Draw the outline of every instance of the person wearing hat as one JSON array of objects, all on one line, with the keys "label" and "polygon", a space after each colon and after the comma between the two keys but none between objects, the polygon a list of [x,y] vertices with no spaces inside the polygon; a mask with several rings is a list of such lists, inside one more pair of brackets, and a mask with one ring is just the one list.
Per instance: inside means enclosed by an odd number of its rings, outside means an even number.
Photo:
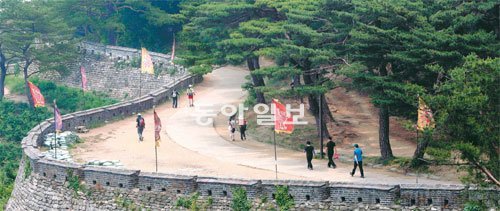
[{"label": "person wearing hat", "polygon": [[311,146],[311,142],[309,141],[307,141],[306,144],[307,144],[304,150],[305,154],[306,152],[306,157],[308,165],[308,169],[311,170],[313,170],[312,159],[313,159],[313,155],[315,154],[314,148],[315,147]]},{"label": "person wearing hat", "polygon": [[193,90],[192,85],[189,85],[189,89],[188,87],[187,92],[189,102],[189,106],[191,107],[194,106],[194,99],[193,99],[195,94],[194,89]]},{"label": "person wearing hat", "polygon": [[357,166],[359,166],[359,169],[361,174],[361,178],[364,178],[364,175],[362,161],[362,150],[360,149],[358,144],[354,144],[355,149],[354,150],[354,167],[351,173],[349,174],[352,176],[354,175],[356,170]]},{"label": "person wearing hat", "polygon": [[136,127],[138,132],[139,137],[139,141],[143,141],[143,137],[142,134],[145,127],[145,121],[141,114],[139,113],[138,113],[136,121],[137,123]]}]

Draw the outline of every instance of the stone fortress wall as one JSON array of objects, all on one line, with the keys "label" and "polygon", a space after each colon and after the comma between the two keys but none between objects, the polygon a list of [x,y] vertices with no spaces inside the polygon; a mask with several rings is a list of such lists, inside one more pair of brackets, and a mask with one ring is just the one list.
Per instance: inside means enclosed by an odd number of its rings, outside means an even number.
[{"label": "stone fortress wall", "polygon": [[[183,66],[177,65],[171,63],[171,55],[152,52],[149,52],[156,69],[165,70],[156,75],[140,73],[141,49],[136,49],[116,46],[112,46],[89,42],[81,42],[77,47],[81,55],[77,64],[68,65],[71,70],[67,75],[61,75],[54,71],[37,75],[45,80],[51,80],[68,86],[80,88],[81,82],[80,65],[86,69],[87,82],[88,89],[104,92],[117,99],[132,99],[150,92],[164,85],[178,80],[189,73]],[[175,72],[169,72],[169,70],[175,70]]]},{"label": "stone fortress wall", "polygon": [[[297,210],[372,209],[383,207],[391,207],[398,210],[404,207],[443,207],[459,209],[467,199],[479,199],[493,207],[498,206],[499,196],[497,189],[482,191],[460,185],[444,185],[406,184],[395,185],[375,184],[361,184],[320,181],[255,180],[202,177],[191,175],[174,175],[144,172],[137,170],[105,168],[52,160],[42,156],[40,149],[44,135],[53,131],[53,120],[49,119],[33,128],[22,141],[23,155],[12,195],[7,205],[6,210],[56,210],[60,209],[81,210],[126,210],[125,204],[134,204],[141,208],[153,210],[165,210],[180,209],[175,207],[176,199],[198,192],[205,201],[212,197],[213,203],[209,210],[229,210],[233,187],[241,187],[247,190],[249,198],[255,202],[266,198],[273,202],[276,185],[288,185],[290,194],[295,200]],[[112,105],[63,115],[63,128],[70,131],[76,126],[84,125],[89,126],[96,122],[102,122],[129,116],[139,111],[150,109],[155,105],[167,101],[172,88],[179,90],[202,80],[201,76],[186,75],[175,82],[171,82],[141,97]],[[75,178],[76,175],[88,191],[75,191],[69,188],[70,178]],[[119,56],[112,52],[110,56]]]}]

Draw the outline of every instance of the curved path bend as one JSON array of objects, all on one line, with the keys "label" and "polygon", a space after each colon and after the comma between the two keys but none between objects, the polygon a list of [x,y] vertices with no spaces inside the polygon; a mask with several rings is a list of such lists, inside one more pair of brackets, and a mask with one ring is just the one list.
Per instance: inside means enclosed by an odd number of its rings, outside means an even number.
[{"label": "curved path bend", "polygon": [[[217,114],[225,104],[236,104],[243,101],[246,94],[241,87],[248,72],[241,68],[229,66],[218,69],[204,77],[204,81],[195,87],[195,107],[187,107],[187,99],[183,94],[178,109],[171,109],[170,101],[156,108],[163,124],[161,145],[158,149],[158,164],[159,172],[167,173],[205,176],[232,177],[251,179],[274,179],[275,164],[273,146],[269,144],[249,140],[232,142],[226,140],[218,134],[213,124],[201,125],[196,123],[196,119],[208,113]],[[120,160],[126,168],[152,172],[155,170],[154,140],[152,111],[148,111],[143,114],[146,120],[145,142],[138,142],[135,127],[135,120],[134,116],[92,130],[88,133],[81,135],[85,142],[71,151],[77,161],[104,160]],[[415,183],[415,177],[398,174],[379,169],[365,168],[365,180],[358,176],[352,177],[347,173],[353,168],[351,164],[337,163],[338,167],[334,169],[326,168],[326,160],[313,160],[314,172],[306,169],[305,154],[278,147],[278,179],[294,179],[321,180],[379,184],[386,184]],[[442,181],[419,178],[419,183],[434,184],[454,184],[459,182],[453,181]],[[270,128],[270,139],[272,133]]]}]

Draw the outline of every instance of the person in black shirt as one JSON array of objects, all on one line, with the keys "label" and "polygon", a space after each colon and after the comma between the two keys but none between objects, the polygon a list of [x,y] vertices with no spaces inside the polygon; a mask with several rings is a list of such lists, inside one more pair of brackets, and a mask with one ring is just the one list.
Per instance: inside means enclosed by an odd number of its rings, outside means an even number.
[{"label": "person in black shirt", "polygon": [[311,160],[312,162],[313,156],[315,154],[314,149],[313,145],[312,147],[310,141],[307,141],[307,145],[304,150],[305,151],[308,165],[308,169],[313,170],[313,166]]},{"label": "person in black shirt", "polygon": [[245,119],[241,119],[239,123],[240,125],[239,124],[240,130],[240,137],[242,141],[245,140],[246,140],[246,132],[245,134],[247,127],[247,121]]},{"label": "person in black shirt", "polygon": [[332,137],[328,137],[329,140],[326,145],[328,158],[329,162],[328,163],[328,167],[336,168],[336,165],[333,160],[333,157],[336,144],[332,141]]}]

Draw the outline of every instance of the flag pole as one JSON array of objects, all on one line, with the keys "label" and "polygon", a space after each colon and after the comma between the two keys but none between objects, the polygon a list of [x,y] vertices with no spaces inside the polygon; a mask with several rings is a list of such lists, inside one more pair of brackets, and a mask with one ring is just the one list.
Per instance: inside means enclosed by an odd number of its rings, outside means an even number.
[{"label": "flag pole", "polygon": [[56,114],[56,110],[55,112],[56,105],[56,101],[55,99],[53,100],[54,106],[53,104],[54,108],[54,158],[57,159],[57,130],[56,123],[57,125]]},{"label": "flag pole", "polygon": [[277,157],[276,142],[276,133],[275,129],[273,129],[273,133],[274,147],[275,164],[275,175],[276,179],[278,179],[277,162]]}]

